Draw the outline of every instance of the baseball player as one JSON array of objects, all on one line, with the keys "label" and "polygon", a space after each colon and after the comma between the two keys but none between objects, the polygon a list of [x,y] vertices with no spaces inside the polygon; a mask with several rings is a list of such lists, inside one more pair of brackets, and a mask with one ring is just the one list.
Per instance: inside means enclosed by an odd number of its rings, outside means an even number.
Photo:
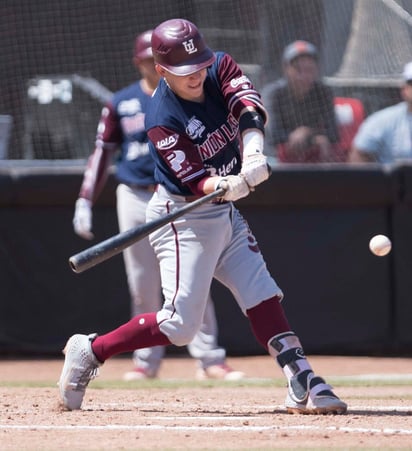
[{"label": "baseball player", "polygon": [[[117,199],[117,214],[120,231],[125,231],[145,222],[145,211],[149,200],[155,190],[154,163],[149,151],[144,124],[145,111],[159,80],[159,76],[155,70],[151,46],[152,29],[138,35],[135,41],[133,63],[141,75],[141,79],[115,93],[112,99],[103,109],[98,129],[95,149],[89,159],[76,205],[73,221],[75,233],[86,239],[92,239],[92,206],[102,189],[108,177],[108,170],[116,152],[120,148],[120,155],[116,160],[116,177],[119,182],[116,193]],[[147,238],[126,249],[123,254],[129,289],[131,295],[133,316],[159,309],[162,303],[160,280],[159,265]],[[209,296],[202,326],[188,346],[189,354],[198,360],[197,379],[216,378],[234,380],[245,376],[242,372],[232,370],[226,363],[226,351],[217,345],[217,324],[213,303]],[[134,369],[123,376],[126,381],[147,378],[153,378],[157,376],[165,350],[164,346],[155,346],[137,350],[133,353]]]},{"label": "baseball player", "polygon": [[146,125],[151,153],[155,161],[155,176],[160,185],[149,202],[146,212],[147,221],[153,220],[197,197],[213,192],[220,187],[226,191],[217,201],[207,203],[152,233],[149,238],[159,261],[165,303],[159,312],[139,315],[107,334],[73,335],[66,344],[64,364],[59,383],[62,402],[67,409],[80,409],[88,383],[103,362],[114,355],[141,347],[172,344],[180,346],[189,343],[200,327],[211,280],[216,278],[231,290],[239,306],[248,319],[256,338],[281,367],[288,382],[286,409],[290,413],[339,414],[346,412],[348,406],[338,398],[327,383],[314,373],[304,354],[299,338],[291,329],[281,304],[283,293],[269,273],[257,243],[248,225],[233,202],[246,196],[269,177],[268,167],[263,153],[265,113],[259,94],[229,54],[210,50],[195,24],[183,19],[172,19],[157,25],[152,36],[152,48],[157,71],[161,78],[146,114]]}]

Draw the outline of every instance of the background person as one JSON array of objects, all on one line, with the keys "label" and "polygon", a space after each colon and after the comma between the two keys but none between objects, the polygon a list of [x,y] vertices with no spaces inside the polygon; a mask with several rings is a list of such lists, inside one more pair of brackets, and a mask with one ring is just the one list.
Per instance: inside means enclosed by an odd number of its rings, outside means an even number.
[{"label": "background person", "polygon": [[412,62],[408,62],[404,67],[403,74],[403,81],[400,91],[401,96],[403,100],[397,104],[387,107],[372,114],[362,123],[355,137],[349,157],[349,161],[353,163],[366,162],[389,163],[401,160],[410,160],[412,157]]},{"label": "background person", "polygon": [[266,150],[267,155],[274,154],[279,162],[289,162],[293,163],[308,162],[331,162],[342,161],[346,158],[338,152],[332,144],[338,143],[339,135],[335,115],[333,96],[331,89],[320,80],[319,71],[318,52],[314,44],[301,40],[297,40],[285,47],[282,59],[283,78],[264,87],[262,91],[262,97],[269,116],[266,128],[267,137]]},{"label": "background person", "polygon": [[152,34],[152,47],[157,71],[161,79],[146,112],[146,125],[151,153],[155,161],[155,177],[159,184],[147,207],[146,220],[151,221],[185,205],[194,198],[213,192],[221,186],[225,191],[221,198],[203,205],[185,214],[183,218],[159,228],[148,237],[160,264],[162,284],[165,301],[160,311],[138,315],[116,329],[101,336],[76,334],[68,340],[65,350],[65,361],[59,381],[61,399],[66,408],[73,410],[81,407],[87,385],[102,363],[112,356],[137,348],[171,344],[182,346],[190,342],[200,327],[210,285],[214,277],[231,290],[241,310],[247,317],[257,340],[281,367],[288,382],[286,408],[290,413],[337,414],[346,412],[347,406],[333,392],[331,387],[320,377],[315,375],[304,353],[298,337],[291,329],[281,304],[283,293],[270,274],[251,230],[233,202],[246,196],[269,177],[267,161],[263,154],[265,110],[258,92],[229,54],[210,50],[194,23],[183,19],[172,19],[158,25]]},{"label": "background person", "polygon": [[[115,93],[110,103],[103,108],[98,130],[95,149],[89,159],[75,209],[73,221],[75,232],[86,239],[92,239],[92,207],[107,180],[109,168],[116,152],[120,150],[116,163],[116,177],[119,182],[116,193],[118,222],[120,232],[130,229],[144,223],[147,204],[155,190],[156,184],[153,173],[154,169],[154,162],[149,152],[146,133],[144,127],[145,114],[152,95],[159,81],[159,76],[155,70],[151,46],[152,31],[148,30],[136,37],[133,61],[136,68],[141,75],[140,79]],[[159,309],[162,303],[159,267],[157,260],[147,238],[125,249],[123,253],[128,284],[131,297],[132,316]],[[188,345],[189,354],[198,360],[197,378],[241,379],[244,374],[233,370],[226,364],[226,351],[217,345],[217,337],[218,331],[213,302],[209,296],[200,330]],[[153,378],[157,376],[165,350],[164,346],[156,346],[137,350],[133,354],[135,369],[123,375],[125,380],[133,380],[145,378]]]}]

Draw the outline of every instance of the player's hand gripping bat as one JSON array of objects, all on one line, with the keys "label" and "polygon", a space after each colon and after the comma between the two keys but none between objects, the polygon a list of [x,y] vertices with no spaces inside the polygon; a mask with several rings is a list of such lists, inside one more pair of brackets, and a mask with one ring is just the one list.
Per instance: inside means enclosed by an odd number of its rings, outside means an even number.
[{"label": "player's hand gripping bat", "polygon": [[[160,218],[120,233],[105,240],[70,257],[69,262],[71,269],[78,274],[118,254],[134,243],[144,238],[154,231],[180,217],[186,213],[216,198],[224,196],[227,188],[219,187],[215,191],[196,200]],[[271,175],[271,168],[268,164],[269,175]]]},{"label": "player's hand gripping bat", "polygon": [[126,248],[136,242],[142,239],[161,227],[175,220],[190,211],[216,198],[224,196],[225,190],[222,188],[218,188],[217,190],[194,201],[160,218],[125,231],[111,237],[70,257],[69,262],[71,268],[75,273],[80,273],[96,265],[105,261],[121,252]]}]

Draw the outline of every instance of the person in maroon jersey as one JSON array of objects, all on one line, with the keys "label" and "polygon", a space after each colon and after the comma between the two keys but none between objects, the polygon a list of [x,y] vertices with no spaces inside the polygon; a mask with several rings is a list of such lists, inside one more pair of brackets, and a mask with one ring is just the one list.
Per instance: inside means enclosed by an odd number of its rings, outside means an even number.
[{"label": "person in maroon jersey", "polygon": [[245,197],[270,176],[263,150],[266,113],[260,99],[260,95],[229,54],[210,50],[194,23],[183,19],[172,19],[159,24],[153,32],[151,44],[157,71],[161,79],[147,110],[145,124],[149,139],[149,147],[155,163],[155,178],[159,184],[147,207],[145,220],[152,221],[196,198],[223,188],[224,194],[216,200],[202,205],[175,221],[159,228],[148,237],[159,261],[165,302],[161,311],[139,315],[107,334],[73,335],[66,344],[65,359],[59,382],[61,400],[67,409],[80,409],[88,383],[103,362],[114,355],[145,346],[174,344],[180,346],[187,344],[199,329],[213,277],[231,290],[241,310],[246,316],[257,340],[281,367],[288,382],[286,409],[290,413],[339,414],[346,412],[348,406],[336,396],[329,385],[313,371],[304,354],[299,338],[291,329],[281,303],[283,293],[269,272],[250,228],[234,204],[235,200]]}]

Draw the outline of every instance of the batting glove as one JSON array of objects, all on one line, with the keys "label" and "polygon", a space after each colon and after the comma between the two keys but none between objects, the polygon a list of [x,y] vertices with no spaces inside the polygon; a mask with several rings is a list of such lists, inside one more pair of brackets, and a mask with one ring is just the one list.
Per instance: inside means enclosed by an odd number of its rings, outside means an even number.
[{"label": "batting glove", "polygon": [[75,211],[73,219],[73,224],[75,233],[85,239],[91,240],[95,237],[91,231],[92,227],[92,204],[89,200],[82,198],[78,198],[75,205]]},{"label": "batting glove", "polygon": [[241,170],[241,174],[245,177],[247,184],[252,188],[258,185],[269,178],[269,168],[267,162],[267,158],[262,151],[264,143],[264,137],[262,132],[258,131],[248,131],[243,136],[243,161]]},{"label": "batting glove", "polygon": [[248,185],[252,188],[258,185],[268,179],[270,174],[266,156],[262,154],[256,154],[258,155],[248,157],[244,160],[242,164],[241,173],[244,177]]},{"label": "batting glove", "polygon": [[230,175],[220,179],[216,184],[215,189],[222,188],[226,191],[222,198],[227,201],[235,201],[248,195],[250,191],[249,187],[245,179],[242,175]]}]

